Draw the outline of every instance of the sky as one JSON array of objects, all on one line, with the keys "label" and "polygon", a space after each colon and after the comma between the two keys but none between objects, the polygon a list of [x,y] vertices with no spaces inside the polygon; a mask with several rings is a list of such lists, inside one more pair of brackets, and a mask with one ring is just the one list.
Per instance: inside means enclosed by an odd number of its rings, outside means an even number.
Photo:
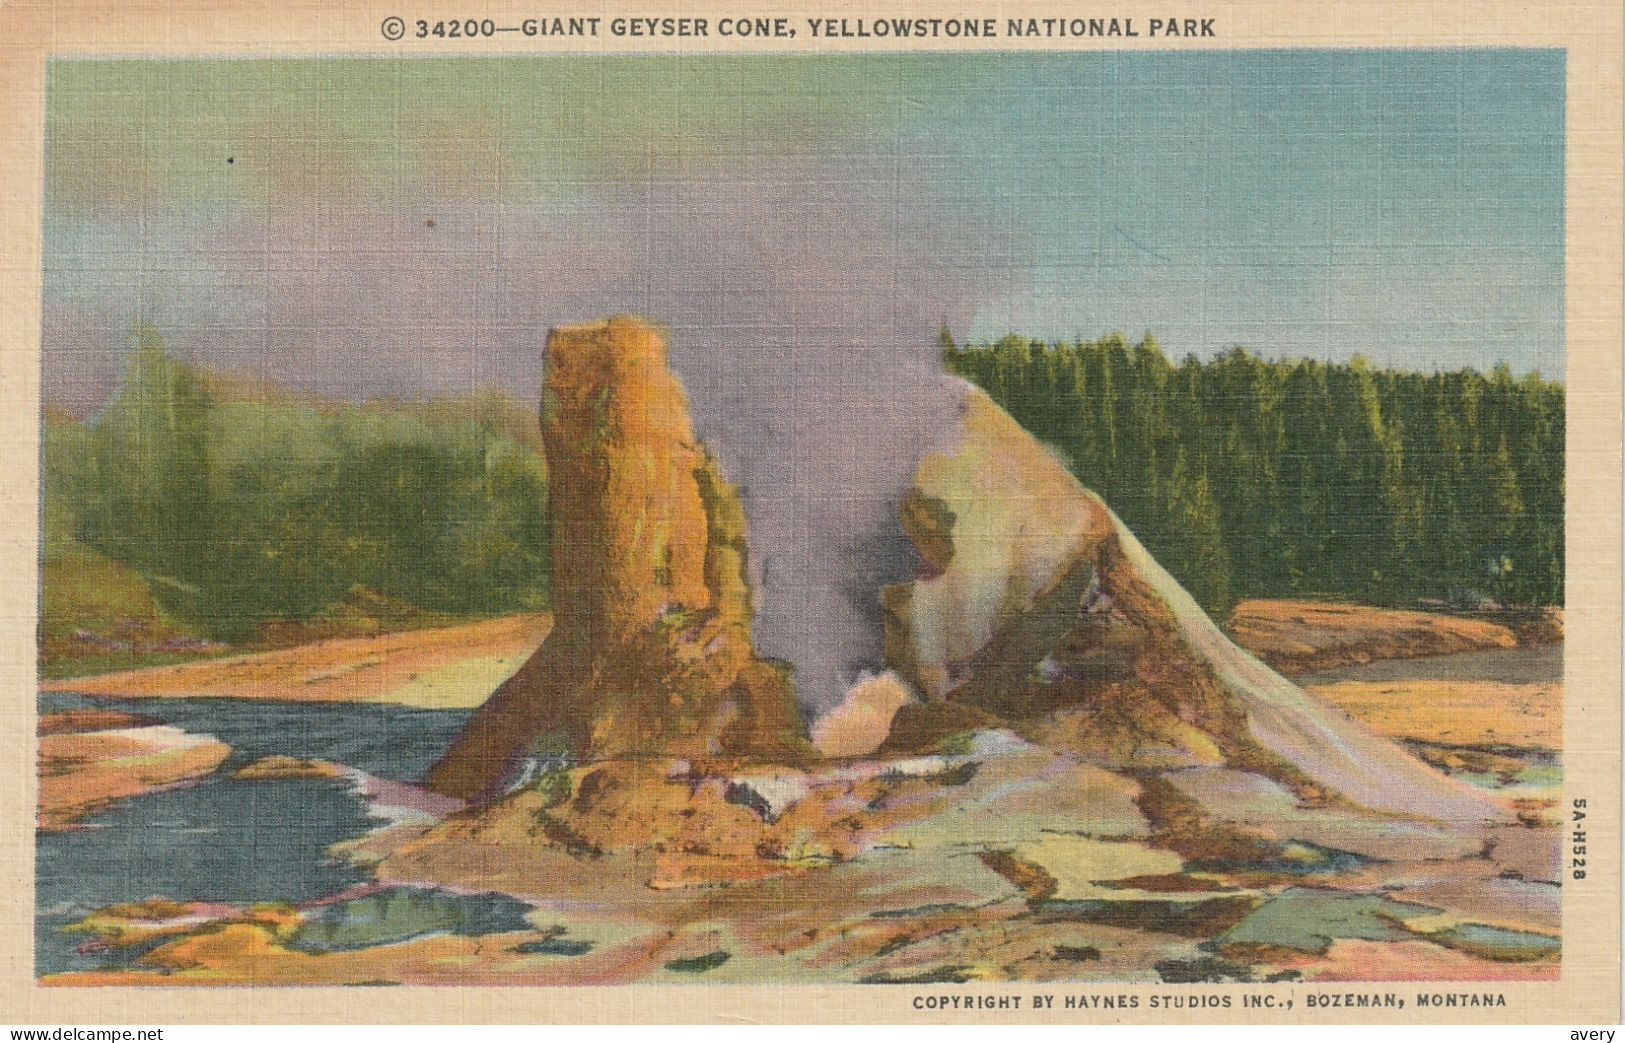
[{"label": "sky", "polygon": [[1170,356],[1209,355],[1241,344],[1270,357],[1350,358],[1421,369],[1496,365],[1563,377],[1563,54],[1549,50],[1376,51],[809,56],[597,56],[488,59],[56,60],[49,70],[45,228],[44,364],[47,399],[88,413],[108,395],[138,319],[156,325],[177,354],[339,396],[428,395],[496,383],[533,396],[547,328],[621,312],[642,313],[672,328],[675,352],[747,365],[822,367],[852,358],[930,359],[943,321],[962,341],[1016,333],[1053,339],[1153,332]]}]

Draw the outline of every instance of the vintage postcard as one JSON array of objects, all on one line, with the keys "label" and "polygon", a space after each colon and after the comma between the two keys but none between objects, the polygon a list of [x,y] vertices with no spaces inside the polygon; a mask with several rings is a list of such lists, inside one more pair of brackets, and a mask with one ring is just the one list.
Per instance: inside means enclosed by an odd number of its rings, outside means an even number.
[{"label": "vintage postcard", "polygon": [[18,1021],[591,1021],[674,1020],[1078,1022],[1619,1021],[1620,11],[1610,3],[1077,5],[695,5],[676,11],[560,6],[97,4],[4,5],[4,426],[12,475],[5,546],[6,1006]]}]

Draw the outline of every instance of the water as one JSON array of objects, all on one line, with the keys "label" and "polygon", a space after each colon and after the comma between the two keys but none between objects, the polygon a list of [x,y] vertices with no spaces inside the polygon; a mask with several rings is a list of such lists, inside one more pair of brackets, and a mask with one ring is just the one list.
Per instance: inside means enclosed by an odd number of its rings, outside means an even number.
[{"label": "water", "polygon": [[1322,954],[1337,939],[1396,941],[1412,937],[1399,921],[1439,912],[1434,908],[1413,903],[1401,903],[1383,896],[1310,888],[1290,888],[1271,899],[1221,937],[1222,944],[1262,944]]},{"label": "water", "polygon": [[386,945],[434,933],[445,933],[473,936],[535,929],[526,918],[532,907],[500,894],[463,895],[412,887],[399,887],[330,905],[308,916],[293,936],[290,947],[309,952],[336,952]]},{"label": "water", "polygon": [[236,769],[271,754],[332,760],[390,780],[416,782],[462,728],[468,711],[436,711],[394,706],[207,699],[89,700],[75,695],[41,695],[40,712],[95,707],[126,710],[155,717],[190,732],[213,735],[232,747],[232,754],[216,773],[200,783],[123,801],[85,821],[86,830],[38,834],[36,869],[36,973],[45,974],[122,965],[135,955],[128,952],[80,953],[85,937],[61,930],[98,907],[156,897],[236,903],[312,901],[368,879],[365,872],[327,857],[329,844],[362,835],[378,824],[346,779],[244,780],[229,778]]},{"label": "water", "polygon": [[1551,936],[1476,923],[1464,923],[1430,936],[1432,940],[1444,945],[1505,962],[1516,962],[1540,960],[1556,955],[1561,952],[1561,939]]},{"label": "water", "polygon": [[52,693],[39,696],[40,713],[86,708],[123,710],[156,718],[190,732],[212,735],[232,747],[232,756],[220,770],[227,773],[272,754],[331,760],[385,779],[411,782],[419,780],[461,730],[469,715],[469,710],[431,710],[384,704],[358,704],[210,698],[113,700]]},{"label": "water", "polygon": [[1561,684],[1564,676],[1564,644],[1549,644],[1502,649],[1490,649],[1423,658],[1382,660],[1296,676],[1292,680],[1301,686],[1323,685],[1349,681],[1468,680],[1489,680],[1512,684]]}]

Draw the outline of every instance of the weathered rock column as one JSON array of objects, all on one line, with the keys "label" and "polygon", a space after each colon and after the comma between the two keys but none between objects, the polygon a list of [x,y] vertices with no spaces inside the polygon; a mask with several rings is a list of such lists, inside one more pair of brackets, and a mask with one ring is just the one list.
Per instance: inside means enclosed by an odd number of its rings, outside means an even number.
[{"label": "weathered rock column", "polygon": [[549,338],[541,427],[548,458],[554,628],[539,650],[495,692],[428,776],[432,789],[473,801],[500,793],[514,771],[530,756],[567,751],[579,760],[659,758],[802,759],[807,749],[786,666],[758,658],[751,637],[752,603],[746,575],[745,517],[737,494],[693,432],[684,389],[669,369],[662,335],[639,319],[619,318],[554,330]]}]

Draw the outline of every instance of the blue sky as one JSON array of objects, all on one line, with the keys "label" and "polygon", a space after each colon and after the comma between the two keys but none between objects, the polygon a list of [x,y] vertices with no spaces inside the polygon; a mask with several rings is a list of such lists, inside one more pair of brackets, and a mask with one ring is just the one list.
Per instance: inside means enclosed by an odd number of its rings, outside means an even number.
[{"label": "blue sky", "polygon": [[530,395],[547,327],[632,310],[664,322],[694,358],[820,367],[852,354],[928,360],[939,321],[976,340],[1014,331],[1049,338],[1153,331],[1170,355],[1211,354],[1240,343],[1269,356],[1351,357],[1415,368],[1497,365],[1563,376],[1563,54],[1550,51],[1368,51],[840,56],[53,62],[48,97],[45,250],[45,372],[48,397],[89,410],[107,394],[136,318],[151,322],[186,356],[339,395],[426,394],[498,382]]},{"label": "blue sky", "polygon": [[1025,67],[1012,118],[972,117],[989,128],[1003,161],[990,178],[1007,186],[1025,218],[1046,231],[1037,241],[1035,279],[977,315],[974,332],[985,336],[1007,325],[1053,335],[1113,326],[1154,329],[1167,347],[1207,353],[1234,341],[1269,353],[1339,358],[1358,352],[1394,365],[1482,366],[1496,360],[1561,375],[1563,62],[1554,52],[1382,51],[1358,54],[1314,52],[1232,55],[1101,56],[1080,65],[1050,58]]}]

